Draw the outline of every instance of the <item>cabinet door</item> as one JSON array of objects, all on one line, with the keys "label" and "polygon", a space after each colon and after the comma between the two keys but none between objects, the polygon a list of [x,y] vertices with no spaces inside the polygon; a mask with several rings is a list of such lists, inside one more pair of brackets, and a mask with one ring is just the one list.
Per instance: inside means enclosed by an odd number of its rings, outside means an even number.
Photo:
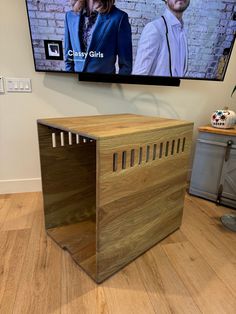
[{"label": "cabinet door", "polygon": [[221,178],[221,173],[225,155],[225,150],[226,144],[216,142],[209,140],[198,139],[196,149],[193,167],[190,188],[190,193],[196,195],[215,201],[216,201]]},{"label": "cabinet door", "polygon": [[229,160],[225,162],[224,162],[220,184],[222,184],[223,188],[222,198],[221,201],[223,204],[227,204],[236,207],[236,147],[235,149],[231,149],[230,154]]}]

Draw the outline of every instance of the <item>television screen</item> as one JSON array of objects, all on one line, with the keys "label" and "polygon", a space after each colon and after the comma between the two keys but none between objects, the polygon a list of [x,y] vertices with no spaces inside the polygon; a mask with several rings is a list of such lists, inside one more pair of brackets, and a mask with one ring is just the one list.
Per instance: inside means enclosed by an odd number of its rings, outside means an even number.
[{"label": "television screen", "polygon": [[26,0],[32,43],[36,71],[53,71],[95,74],[123,75],[132,79],[132,76],[153,77],[166,77],[198,79],[223,80],[235,40],[236,26],[236,0],[165,0],[97,0]]}]

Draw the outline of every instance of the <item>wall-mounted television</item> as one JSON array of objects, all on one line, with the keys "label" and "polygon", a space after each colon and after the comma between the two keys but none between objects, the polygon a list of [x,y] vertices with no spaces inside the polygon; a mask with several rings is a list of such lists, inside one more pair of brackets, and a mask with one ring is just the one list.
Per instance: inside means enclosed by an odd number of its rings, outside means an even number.
[{"label": "wall-mounted television", "polygon": [[36,71],[55,72],[73,72],[88,80],[131,83],[156,84],[168,82],[174,85],[180,79],[201,79],[223,81],[235,41],[236,27],[236,0],[219,0],[215,1],[205,0],[100,0],[26,0],[35,66]]}]

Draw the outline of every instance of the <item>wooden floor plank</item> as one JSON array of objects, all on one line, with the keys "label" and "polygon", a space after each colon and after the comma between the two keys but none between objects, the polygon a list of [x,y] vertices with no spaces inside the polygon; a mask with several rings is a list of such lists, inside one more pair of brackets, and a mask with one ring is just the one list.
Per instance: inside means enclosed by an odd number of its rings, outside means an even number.
[{"label": "wooden floor plank", "polygon": [[7,219],[7,217],[12,208],[11,207],[11,196],[9,195],[0,195],[0,231],[2,230],[6,219]]},{"label": "wooden floor plank", "polygon": [[135,262],[138,268],[140,276],[144,284],[151,301],[157,313],[178,313],[183,314],[196,313],[200,313],[198,308],[187,289],[181,280],[177,272],[175,271],[161,245],[157,245],[138,259]]},{"label": "wooden floor plank", "polygon": [[30,235],[30,229],[20,230],[0,232],[0,312],[5,314],[12,313],[14,307],[14,303],[17,289],[21,283],[20,280],[21,274],[23,270],[24,262],[25,255]]},{"label": "wooden floor plank", "polygon": [[[16,293],[16,299],[14,307],[14,313],[35,313],[33,314],[49,313],[47,310],[53,308],[53,312],[60,313],[61,299],[60,301],[61,291],[60,285],[61,283],[61,255],[62,253],[59,247],[50,239],[46,237],[43,220],[43,211],[36,211],[35,214],[28,246],[24,262],[24,270],[21,274],[21,284]],[[38,201],[41,205],[42,209],[42,202],[38,198]]]},{"label": "wooden floor plank", "polygon": [[195,302],[203,313],[220,313],[218,314],[226,313],[233,314],[236,308],[236,300],[234,296],[228,288],[224,284],[195,248],[194,248],[190,242],[187,241],[180,243],[167,244],[162,246],[168,257],[171,263],[174,267],[190,293]]},{"label": "wooden floor plank", "polygon": [[[185,236],[204,258],[217,275],[224,283],[236,297],[236,269],[235,264],[236,260],[235,256],[222,241],[222,235],[219,237],[215,237],[216,233],[212,232],[211,228],[208,228],[209,224],[205,223],[199,224],[200,216],[197,220],[195,216],[201,215],[201,212],[197,211],[193,203],[187,202],[188,206],[188,210],[184,213],[184,222],[181,228],[181,230]],[[236,246],[232,244],[232,248],[236,253]]]},{"label": "wooden floor plank", "polygon": [[36,197],[29,197],[29,194],[25,193],[15,194],[10,195],[8,199],[9,203],[8,206],[9,210],[7,212],[7,216],[2,226],[1,230],[11,230],[31,228],[34,217],[34,214],[36,210],[41,210],[41,208],[37,208],[37,204],[38,198],[40,196]]},{"label": "wooden floor plank", "polygon": [[209,216],[211,218],[213,214],[215,216],[213,217],[218,217],[218,218],[227,213],[235,213],[235,209],[229,208],[231,207],[227,207],[214,203],[216,202],[209,201],[205,199],[194,196],[187,194],[186,193],[186,198],[187,200],[191,200],[196,204],[200,206],[202,212],[203,212]]},{"label": "wooden floor plank", "polygon": [[44,293],[46,281],[45,276],[43,272],[47,253],[47,248],[46,239],[43,235],[42,222],[41,216],[38,212],[34,220],[32,228],[29,242],[24,263],[24,270],[21,274],[21,284],[19,288],[16,293],[16,299],[14,309],[14,313],[40,313],[37,311],[42,309],[42,303],[44,304],[46,300]]},{"label": "wooden floor plank", "polygon": [[183,225],[185,225],[185,217],[187,214],[189,218],[190,214],[194,220],[195,219],[199,228],[203,230],[207,230],[214,235],[215,239],[228,249],[236,259],[236,238],[235,233],[225,228],[222,224],[219,218],[223,214],[229,213],[231,211],[229,208],[225,208],[221,207],[221,214],[217,213],[218,207],[214,203],[203,200],[195,197],[191,197],[191,198],[187,196],[185,202],[185,206],[186,210],[184,213],[183,221]]},{"label": "wooden floor plank", "polygon": [[198,313],[236,313],[235,294],[236,253],[235,240],[235,234],[222,227],[219,218],[222,214],[231,212],[231,210],[222,206],[216,208],[214,204],[204,200],[187,195],[185,203],[183,222],[181,229],[177,231],[100,285],[96,284],[72,259],[68,252],[61,249],[51,238],[46,236],[44,225],[42,197],[40,193],[26,193],[0,196],[0,313],[67,314],[107,314]]},{"label": "wooden floor plank", "polygon": [[51,239],[47,238],[47,256],[45,262],[44,270],[46,281],[46,287],[44,291],[46,301],[45,301],[42,313],[61,313],[61,281],[62,273],[61,275],[62,263],[62,258],[63,252]]},{"label": "wooden floor plank", "polygon": [[69,314],[78,313],[78,308],[81,313],[96,313],[96,283],[74,262],[71,257],[67,251],[63,251],[62,260],[62,265],[61,272],[62,270],[61,285],[61,314]]},{"label": "wooden floor plank", "polygon": [[138,314],[143,314],[150,313],[148,314],[156,313],[145,287],[140,277],[139,271],[135,263],[130,263],[129,265],[110,278],[101,285],[103,287],[108,311],[108,313],[117,314],[123,313],[126,314],[132,313],[133,314],[140,313]]}]

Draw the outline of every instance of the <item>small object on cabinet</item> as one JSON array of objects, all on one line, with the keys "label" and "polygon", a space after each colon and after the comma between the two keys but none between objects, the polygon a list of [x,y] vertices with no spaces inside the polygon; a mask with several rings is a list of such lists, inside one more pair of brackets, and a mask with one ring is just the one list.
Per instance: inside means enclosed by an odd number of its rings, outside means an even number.
[{"label": "small object on cabinet", "polygon": [[236,115],[234,111],[230,110],[226,107],[224,109],[215,111],[212,115],[211,118],[211,125],[216,128],[226,129],[233,128],[236,122]]}]

